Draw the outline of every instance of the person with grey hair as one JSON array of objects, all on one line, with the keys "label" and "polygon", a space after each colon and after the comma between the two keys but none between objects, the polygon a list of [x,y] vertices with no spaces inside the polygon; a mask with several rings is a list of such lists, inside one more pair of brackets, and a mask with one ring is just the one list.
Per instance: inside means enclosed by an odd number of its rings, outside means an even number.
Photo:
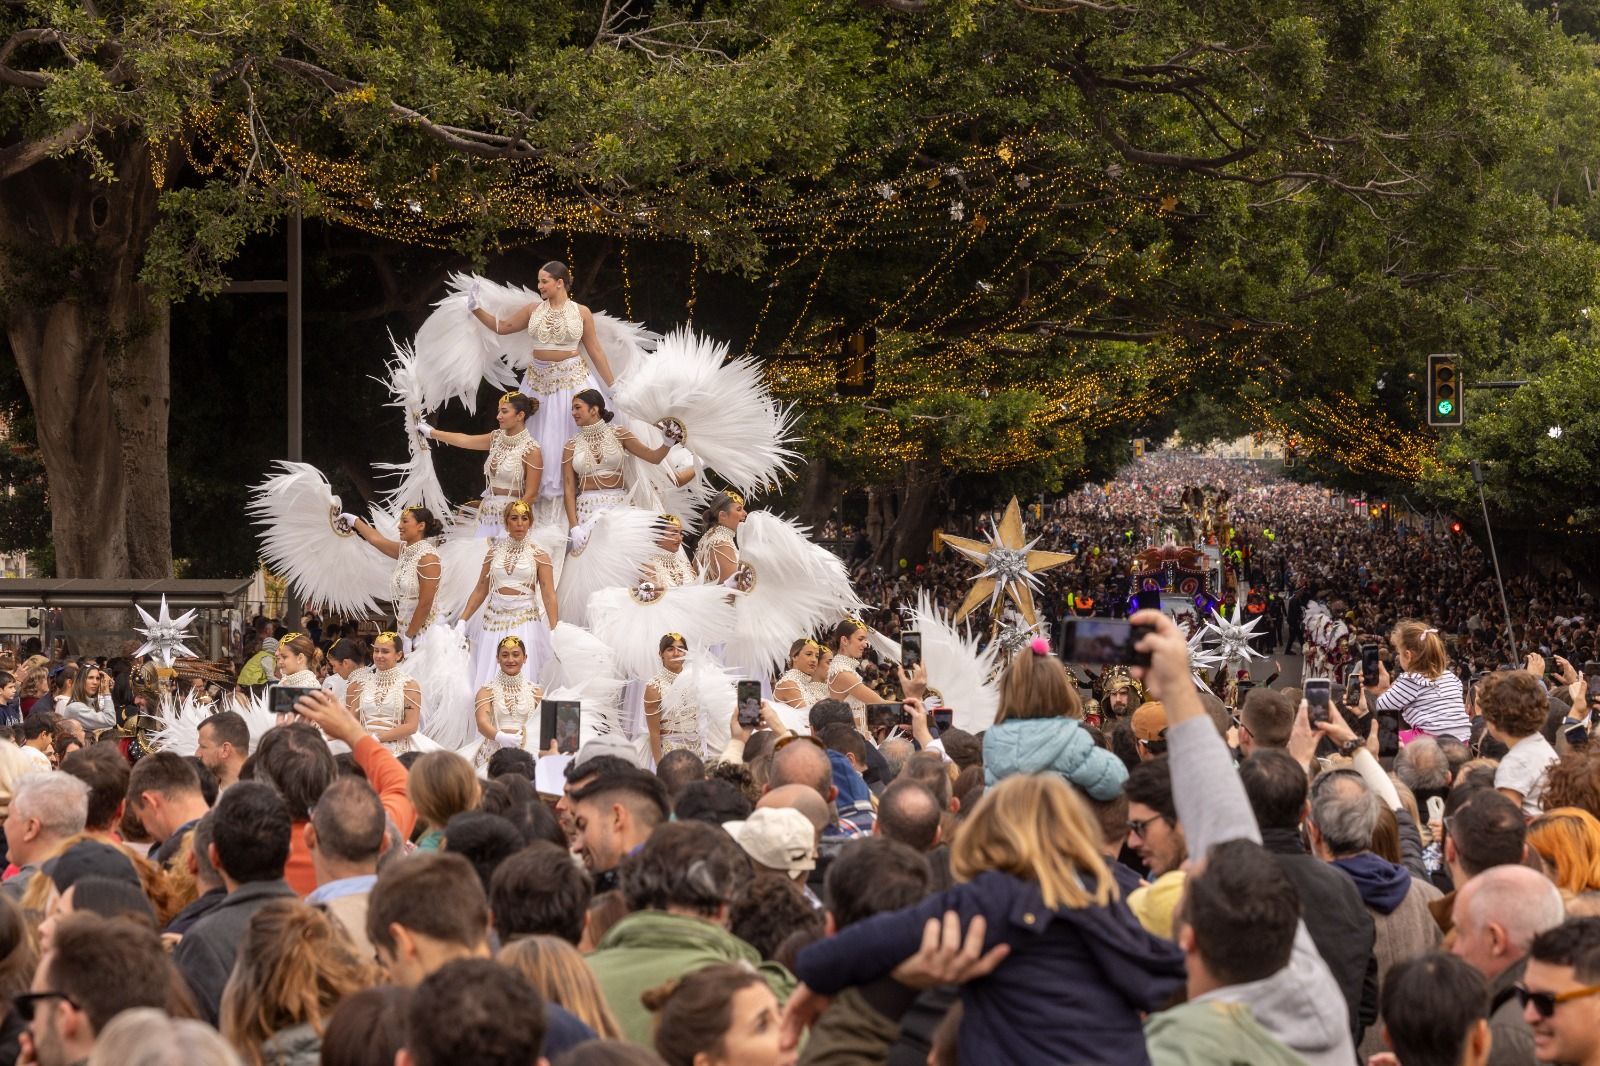
[{"label": "person with grey hair", "polygon": [[0,886],[14,901],[20,901],[39,866],[69,838],[83,832],[86,826],[90,788],[84,781],[70,774],[53,772],[30,774],[18,780],[4,828],[8,860],[19,868],[18,873]]},{"label": "person with grey hair", "polygon": [[1394,761],[1394,772],[1401,782],[1418,795],[1419,803],[1425,803],[1425,794],[1444,794],[1451,782],[1451,771],[1449,761],[1436,739],[1424,736],[1418,738],[1401,748]]},{"label": "person with grey hair", "polygon": [[243,1066],[241,1058],[218,1031],[196,1020],[173,1018],[156,1008],[138,1008],[118,1014],[102,1032],[87,1060],[87,1066]]},{"label": "person with grey hair", "polygon": [[[1374,953],[1380,989],[1392,966],[1438,948],[1443,936],[1428,907],[1442,893],[1401,864],[1390,862],[1370,850],[1382,803],[1359,773],[1349,769],[1324,773],[1311,785],[1307,826],[1315,855],[1350,877],[1375,923]],[[1362,1062],[1385,1049],[1377,1026],[1369,1026],[1358,1048]]]},{"label": "person with grey hair", "polygon": [[1559,890],[1544,876],[1522,865],[1499,865],[1488,869],[1466,881],[1454,895],[1452,914],[1455,935],[1450,950],[1487,978],[1490,987],[1489,1024],[1492,1040],[1488,1066],[1510,1066],[1534,1061],[1533,1031],[1526,1021],[1515,989],[1522,983],[1531,944],[1537,935],[1562,924],[1566,916]]},{"label": "person with grey hair", "polygon": [[886,781],[893,781],[899,774],[906,763],[916,750],[912,742],[902,737],[893,737],[884,740],[878,749],[884,760],[887,768]]}]

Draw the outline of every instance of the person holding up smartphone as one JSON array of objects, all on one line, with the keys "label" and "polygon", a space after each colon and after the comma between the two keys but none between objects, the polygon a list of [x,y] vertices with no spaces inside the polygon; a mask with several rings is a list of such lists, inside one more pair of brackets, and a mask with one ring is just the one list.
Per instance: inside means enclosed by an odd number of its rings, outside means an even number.
[{"label": "person holding up smartphone", "polygon": [[1365,686],[1366,704],[1375,711],[1397,714],[1413,733],[1437,736],[1451,736],[1467,744],[1471,738],[1471,722],[1467,713],[1461,681],[1448,668],[1447,652],[1437,629],[1417,620],[1407,619],[1396,624],[1390,634],[1390,642],[1403,673],[1391,682],[1387,669],[1379,662],[1377,684]]}]

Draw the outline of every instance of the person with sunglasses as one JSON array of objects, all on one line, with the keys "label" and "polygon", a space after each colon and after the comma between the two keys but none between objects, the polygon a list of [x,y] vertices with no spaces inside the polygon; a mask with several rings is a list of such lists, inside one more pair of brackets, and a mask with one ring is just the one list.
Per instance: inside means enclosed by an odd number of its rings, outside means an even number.
[{"label": "person with sunglasses", "polygon": [[1516,988],[1516,995],[1523,1008],[1523,1018],[1532,1029],[1535,1058],[1541,1063],[1560,1063],[1566,1066],[1600,1066],[1600,918],[1575,918],[1535,937],[1530,947],[1527,967],[1521,983]]}]

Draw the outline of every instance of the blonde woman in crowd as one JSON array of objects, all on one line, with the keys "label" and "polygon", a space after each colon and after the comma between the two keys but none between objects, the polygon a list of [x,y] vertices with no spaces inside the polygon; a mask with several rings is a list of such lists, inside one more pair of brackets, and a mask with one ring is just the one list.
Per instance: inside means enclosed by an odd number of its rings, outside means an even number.
[{"label": "blonde woman in crowd", "polygon": [[501,949],[496,961],[519,971],[528,978],[546,1000],[562,1006],[592,1028],[601,1039],[621,1038],[621,1031],[594,978],[577,949],[558,937],[535,935],[521,938]]}]

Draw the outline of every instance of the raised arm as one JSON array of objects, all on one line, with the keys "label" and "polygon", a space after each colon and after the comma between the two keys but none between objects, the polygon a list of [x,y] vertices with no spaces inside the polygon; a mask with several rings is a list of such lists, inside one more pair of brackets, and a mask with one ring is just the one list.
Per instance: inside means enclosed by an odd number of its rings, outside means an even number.
[{"label": "raised arm", "polygon": [[595,329],[593,316],[589,308],[580,305],[580,312],[583,326],[582,339],[583,346],[597,375],[608,388],[614,385],[614,376],[607,357],[600,343]]},{"label": "raised arm", "polygon": [[383,536],[365,520],[355,515],[347,513],[340,515],[362,539],[389,557],[397,560],[402,545],[396,540],[392,540]]},{"label": "raised arm", "polygon": [[494,437],[494,433],[470,434],[439,430],[422,421],[418,426],[419,431],[431,439],[447,445],[468,450],[486,451],[490,449]]},{"label": "raised arm", "polygon": [[648,462],[658,464],[666,458],[671,449],[671,445],[666,443],[654,448],[648,446],[633,433],[625,429],[619,429],[618,438],[623,447],[630,453]]},{"label": "raised arm", "polygon": [[529,303],[504,319],[500,319],[481,306],[473,309],[471,313],[478,321],[498,335],[513,334],[527,329],[532,313],[538,305],[537,301]]}]

